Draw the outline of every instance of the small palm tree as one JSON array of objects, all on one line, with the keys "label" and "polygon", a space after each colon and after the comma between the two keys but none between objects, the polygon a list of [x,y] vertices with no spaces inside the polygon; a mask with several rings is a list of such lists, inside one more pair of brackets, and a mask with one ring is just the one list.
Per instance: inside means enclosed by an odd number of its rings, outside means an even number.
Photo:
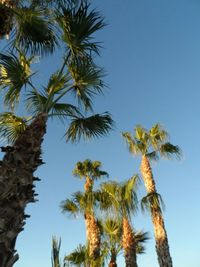
[{"label": "small palm tree", "polygon": [[88,159],[83,162],[77,162],[75,169],[73,171],[74,176],[79,177],[80,179],[84,178],[85,179],[85,183],[84,187],[85,191],[86,192],[93,189],[93,187],[94,181],[106,176],[108,177],[108,173],[100,169],[102,164],[100,161],[92,161]]},{"label": "small palm tree", "polygon": [[154,178],[149,160],[153,159],[155,160],[159,158],[159,156],[169,158],[174,155],[176,156],[180,156],[180,151],[179,147],[171,144],[168,140],[168,134],[159,124],[155,124],[149,131],[138,125],[135,129],[135,136],[132,136],[130,132],[125,132],[122,134],[126,141],[129,147],[129,151],[133,154],[140,155],[142,156],[141,166],[140,170],[143,178],[147,193],[147,195],[142,202],[143,206],[148,207],[151,213],[152,220],[154,228],[154,232],[156,243],[156,249],[158,257],[158,260],[160,267],[172,267],[172,260],[170,254],[168,241],[167,234],[164,223],[161,207],[162,200],[160,196],[157,192]]},{"label": "small palm tree", "polygon": [[122,218],[122,238],[121,243],[124,251],[125,261],[127,267],[137,267],[136,254],[136,244],[135,235],[132,227],[130,218],[132,213],[136,212],[137,206],[136,186],[137,184],[138,178],[137,174],[130,179],[120,184],[116,182],[110,182],[101,184],[102,191],[107,193],[109,198],[111,202],[108,201],[108,205],[103,208],[109,208],[113,205]]},{"label": "small palm tree", "polygon": [[[59,70],[50,77],[48,84],[44,88],[40,90],[34,86],[32,80],[34,75],[31,71],[31,63],[33,58],[28,55],[18,47],[14,52],[4,54],[0,54],[0,85],[5,94],[5,103],[9,108],[9,112],[1,114],[0,119],[0,136],[7,139],[9,145],[1,148],[5,154],[1,163],[0,168],[1,175],[0,181],[0,267],[12,266],[18,257],[15,248],[15,244],[18,234],[24,229],[25,219],[29,216],[25,214],[25,208],[28,203],[36,201],[35,197],[34,182],[40,179],[33,175],[37,168],[43,163],[41,157],[41,147],[46,130],[47,120],[51,117],[58,117],[70,124],[66,132],[66,137],[67,141],[78,142],[81,137],[88,139],[94,137],[98,137],[107,134],[112,127],[112,119],[108,113],[100,114],[94,114],[92,102],[93,97],[102,92],[104,85],[102,78],[102,68],[97,67],[94,62],[92,56],[92,50],[89,57],[86,51],[83,57],[83,52],[75,57],[72,53],[63,54],[63,63]],[[70,24],[70,19],[77,21],[77,12],[81,12],[82,19],[79,23],[80,29],[93,11],[90,10],[87,3],[81,3],[81,7],[74,8],[72,13],[75,17],[66,17]],[[25,100],[28,117],[19,117],[14,113],[22,95]],[[94,26],[102,21],[93,12],[93,20],[89,20],[90,27]],[[90,49],[92,49],[92,35],[85,33],[87,36],[86,40],[82,39],[83,43],[91,43]],[[71,99],[71,95],[76,97],[74,105],[62,99]],[[77,28],[72,27],[67,31],[74,35],[77,33]],[[67,38],[65,44],[70,52],[70,42]],[[65,40],[65,33],[63,33],[63,40]],[[91,30],[91,34],[96,31],[86,28]],[[30,13],[26,13],[28,17]]]},{"label": "small palm tree", "polygon": [[83,215],[85,219],[86,230],[86,234],[88,245],[88,252],[90,260],[90,266],[99,267],[100,265],[101,258],[100,251],[100,241],[101,243],[100,236],[100,229],[98,223],[98,222],[95,218],[95,208],[97,204],[97,199],[96,194],[98,194],[97,192],[89,191],[85,193],[79,192],[74,193],[72,199],[66,199],[66,200],[62,202],[61,207],[63,212],[67,212],[73,216],[77,216],[79,213]]}]

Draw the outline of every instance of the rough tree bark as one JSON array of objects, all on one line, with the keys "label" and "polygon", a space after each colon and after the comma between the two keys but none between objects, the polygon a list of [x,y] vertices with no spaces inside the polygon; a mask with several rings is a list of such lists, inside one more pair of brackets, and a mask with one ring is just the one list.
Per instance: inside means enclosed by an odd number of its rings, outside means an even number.
[{"label": "rough tree bark", "polygon": [[25,214],[25,209],[27,204],[36,201],[35,196],[36,196],[34,188],[34,182],[40,179],[34,176],[34,173],[39,166],[43,163],[41,157],[41,144],[43,140],[43,137],[46,131],[46,124],[47,118],[46,114],[40,114],[35,119],[18,138],[12,147],[1,147],[2,152],[6,152],[0,165],[0,267],[12,267],[18,259],[18,254],[16,253],[15,246],[16,240],[18,235],[24,228],[26,218],[31,216]]}]

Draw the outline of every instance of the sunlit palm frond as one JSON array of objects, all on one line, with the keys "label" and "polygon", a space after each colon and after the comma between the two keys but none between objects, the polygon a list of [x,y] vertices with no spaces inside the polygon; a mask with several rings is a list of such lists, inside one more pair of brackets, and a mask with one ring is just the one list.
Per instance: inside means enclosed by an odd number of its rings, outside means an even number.
[{"label": "sunlit palm frond", "polygon": [[77,204],[74,200],[67,199],[64,201],[62,201],[61,206],[62,212],[65,213],[67,212],[69,215],[72,215],[76,217],[77,215],[80,211],[80,210]]},{"label": "sunlit palm frond", "polygon": [[138,148],[137,143],[134,139],[134,138],[131,133],[127,132],[124,132],[123,131],[122,136],[125,140],[128,146],[129,150],[130,153],[137,154],[138,152]]},{"label": "sunlit palm frond", "polygon": [[84,245],[79,245],[77,248],[64,258],[65,263],[69,263],[71,267],[72,266],[76,266],[81,267],[81,266],[86,267],[89,262],[89,257],[88,248]]},{"label": "sunlit palm frond", "polygon": [[76,56],[81,56],[90,55],[92,52],[99,53],[99,43],[93,41],[93,34],[100,29],[105,26],[105,25],[101,16],[99,13],[93,10],[90,10],[90,7],[86,1],[81,1],[81,3],[78,7],[72,8],[65,7],[63,6],[62,10],[57,17],[57,20],[63,32],[62,37],[63,41],[66,43],[69,55]]},{"label": "sunlit palm frond", "polygon": [[164,202],[163,201],[161,195],[155,192],[154,193],[150,193],[144,197],[143,197],[141,201],[141,205],[142,211],[146,211],[150,212],[152,208],[153,209],[158,209],[156,210],[160,211],[165,208]]},{"label": "sunlit palm frond", "polygon": [[18,56],[17,56],[12,53],[7,55],[3,54],[0,54],[0,87],[6,89],[6,92],[4,102],[11,107],[15,107],[13,106],[19,101],[20,93],[22,89],[28,82],[32,74],[30,67],[31,62],[33,58],[34,57],[28,58],[27,59],[24,53],[20,52],[19,52]]},{"label": "sunlit palm frond", "polygon": [[84,139],[88,139],[107,135],[112,128],[113,126],[113,121],[111,117],[108,113],[103,113],[105,114],[96,114],[92,116],[88,117],[78,117],[73,119],[66,133],[67,142],[68,141],[75,142],[79,141],[82,136]]},{"label": "sunlit palm frond", "polygon": [[57,44],[57,38],[55,32],[55,26],[52,22],[47,14],[41,9],[37,9],[24,7],[16,10],[15,15],[17,21],[15,31],[15,39],[12,41],[14,45],[20,47],[34,55],[37,54],[44,55],[48,53],[53,53]]},{"label": "sunlit palm frond", "polygon": [[14,114],[10,112],[8,112],[0,114],[0,138],[8,141],[8,143],[14,143],[14,142],[19,136],[22,132],[24,132],[27,126],[27,123],[25,118],[19,117]]},{"label": "sunlit palm frond", "polygon": [[151,128],[147,134],[148,134],[149,140],[152,146],[155,150],[158,150],[160,144],[164,142],[168,139],[169,135],[168,134],[161,125],[157,123],[158,124],[156,124]]}]

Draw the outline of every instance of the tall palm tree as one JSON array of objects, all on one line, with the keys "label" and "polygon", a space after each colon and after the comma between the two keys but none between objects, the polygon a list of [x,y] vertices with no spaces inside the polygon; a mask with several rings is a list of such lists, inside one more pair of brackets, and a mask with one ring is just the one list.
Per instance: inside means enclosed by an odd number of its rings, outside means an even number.
[{"label": "tall palm tree", "polygon": [[[103,183],[101,186],[102,190],[107,193],[110,199],[114,206],[120,214],[122,218],[122,245],[124,252],[126,267],[137,267],[136,254],[136,244],[135,235],[131,223],[131,214],[135,212],[137,208],[137,204],[136,187],[138,179],[137,174],[131,178],[123,183],[111,182]],[[110,208],[110,204],[108,200],[108,208]]]},{"label": "tall palm tree", "polygon": [[159,158],[164,156],[169,158],[174,155],[176,156],[180,156],[180,151],[179,147],[171,144],[168,140],[168,134],[159,124],[155,124],[149,131],[138,125],[135,129],[135,136],[132,136],[130,132],[125,132],[122,134],[126,141],[129,147],[129,150],[132,154],[141,155],[142,157],[140,170],[143,178],[147,193],[147,196],[143,199],[143,203],[150,209],[152,221],[154,228],[154,232],[156,244],[156,249],[159,263],[160,267],[172,267],[172,259],[170,254],[168,240],[161,208],[161,203],[162,201],[160,195],[157,193],[156,186],[151,167],[150,162],[151,158],[155,160]]},{"label": "tall palm tree", "polygon": [[86,228],[86,235],[88,244],[89,266],[92,267],[100,267],[101,265],[101,257],[99,247],[100,249],[100,229],[98,223],[98,222],[95,218],[95,208],[97,204],[97,198],[94,191],[89,191],[88,192],[82,193],[83,192],[78,192],[74,193],[72,199],[66,199],[66,200],[62,202],[61,207],[63,212],[67,212],[72,215],[75,216],[80,213],[84,216]]},{"label": "tall palm tree", "polygon": [[[98,114],[91,113],[89,117],[87,113],[92,111],[92,98],[103,90],[104,84],[102,81],[102,69],[96,66],[92,59],[92,44],[90,48],[90,58],[87,52],[83,53],[83,45],[81,48],[81,58],[76,53],[76,57],[69,53],[63,56],[63,64],[59,70],[51,76],[46,87],[39,91],[32,83],[33,74],[30,67],[32,58],[26,56],[26,54],[17,47],[17,55],[13,52],[0,55],[0,84],[5,92],[5,102],[9,107],[11,111],[0,115],[0,129],[1,137],[7,138],[9,146],[0,147],[5,154],[0,165],[0,232],[0,267],[11,267],[18,258],[15,248],[15,244],[17,236],[23,229],[27,215],[25,213],[25,208],[28,203],[36,201],[35,197],[34,182],[40,179],[33,175],[37,168],[43,163],[41,157],[41,146],[46,130],[47,121],[49,117],[59,117],[63,120],[69,122],[69,126],[66,135],[67,140],[74,142],[79,141],[81,137],[88,138],[96,137],[104,135],[108,133],[112,126],[112,119],[108,113]],[[101,22],[97,14],[90,10],[87,4],[83,4],[71,13],[76,17],[71,16],[67,21],[78,21],[78,17],[77,12],[84,11],[78,24],[81,29],[81,23],[92,24],[87,29],[93,28],[90,32],[92,34],[101,27],[95,25]],[[28,110],[28,118],[16,116],[14,112],[16,105],[21,99],[21,94],[26,101]],[[67,94],[72,94],[79,102],[74,104],[63,102]],[[92,43],[92,36],[85,30],[86,39],[82,38],[83,43],[88,44],[87,51],[90,42]],[[76,35],[77,28],[69,27],[63,34],[63,39],[66,34]],[[76,40],[71,40],[72,44],[70,45],[70,40],[67,39],[66,44],[69,52],[72,45]],[[88,20],[88,16],[91,16],[91,11],[93,20]],[[62,18],[64,21],[64,14]]]}]

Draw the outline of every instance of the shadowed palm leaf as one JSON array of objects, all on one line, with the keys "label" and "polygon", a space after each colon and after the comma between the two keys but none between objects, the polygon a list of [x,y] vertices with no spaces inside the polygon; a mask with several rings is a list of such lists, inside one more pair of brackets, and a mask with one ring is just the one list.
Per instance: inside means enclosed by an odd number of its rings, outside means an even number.
[{"label": "shadowed palm leaf", "polygon": [[89,6],[86,1],[82,1],[81,5],[78,6],[78,8],[67,8],[63,7],[60,13],[57,18],[57,20],[63,32],[62,37],[63,41],[66,43],[69,56],[82,56],[89,55],[90,57],[91,52],[99,53],[99,43],[95,42],[92,42],[93,37],[91,36],[98,30],[105,26],[102,18],[99,13],[93,10],[91,12]]}]

